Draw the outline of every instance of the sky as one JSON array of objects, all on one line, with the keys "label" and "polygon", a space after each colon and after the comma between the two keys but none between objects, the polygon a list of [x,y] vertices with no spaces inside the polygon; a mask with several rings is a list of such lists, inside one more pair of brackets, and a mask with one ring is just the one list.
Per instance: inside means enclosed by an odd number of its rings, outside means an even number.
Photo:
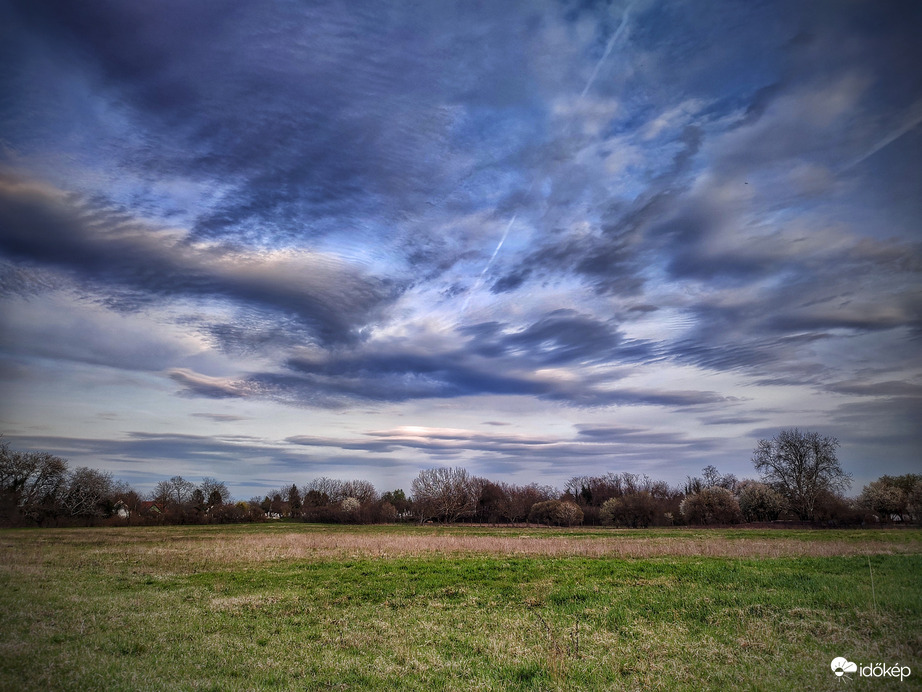
[{"label": "sky", "polygon": [[709,464],[742,477],[756,477],[750,458],[757,442],[791,426],[835,437],[854,492],[880,475],[922,471],[922,41],[922,4],[912,1],[725,2],[693,0],[300,2],[236,0],[95,2],[0,0],[0,431],[15,449],[49,451],[147,489],[173,475],[224,480],[238,499],[323,476],[372,481],[380,491],[408,487],[421,468],[453,465],[497,481],[556,485],[576,475],[631,471],[678,484]]}]

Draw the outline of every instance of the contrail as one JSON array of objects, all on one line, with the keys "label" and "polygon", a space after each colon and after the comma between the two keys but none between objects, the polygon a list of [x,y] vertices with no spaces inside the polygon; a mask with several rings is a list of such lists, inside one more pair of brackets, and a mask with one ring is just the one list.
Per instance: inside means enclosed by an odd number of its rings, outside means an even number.
[{"label": "contrail", "polygon": [[613,49],[615,45],[624,33],[627,26],[629,13],[631,6],[630,3],[625,9],[620,25],[610,38],[602,55],[595,67],[580,96],[581,99],[585,97],[595,80],[602,65]]},{"label": "contrail", "polygon": [[865,153],[852,161],[842,168],[841,172],[847,171],[861,163],[875,154],[879,151],[917,127],[922,121],[922,102],[914,108],[915,112],[910,121],[901,127],[895,130],[881,140]]},{"label": "contrail", "polygon": [[469,292],[459,314],[463,316],[473,295],[479,288],[486,273],[489,269],[503,245],[508,235],[511,228],[517,217],[517,213],[515,213],[509,222],[499,242],[490,258],[478,278],[474,285]]},{"label": "contrail", "polygon": [[[585,97],[597,77],[602,65],[625,32],[627,27],[629,12],[632,5],[630,2],[625,8],[620,24],[609,40],[601,57],[595,67],[579,97],[580,101]],[[481,286],[484,277],[490,268],[503,245],[517,216],[517,212],[509,222],[499,242],[487,263],[484,267],[474,285],[469,291],[460,312],[459,317],[464,315],[472,297]],[[527,190],[526,197],[534,186],[534,179]]]}]

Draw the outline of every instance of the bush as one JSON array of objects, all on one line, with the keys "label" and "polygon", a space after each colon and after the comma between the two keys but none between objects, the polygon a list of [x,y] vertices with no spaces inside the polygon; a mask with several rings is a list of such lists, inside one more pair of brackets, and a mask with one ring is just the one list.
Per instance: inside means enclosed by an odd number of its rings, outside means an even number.
[{"label": "bush", "polygon": [[884,521],[891,521],[894,515],[902,516],[906,511],[906,494],[901,488],[878,480],[864,487],[858,501],[859,505],[877,515]]},{"label": "bush", "polygon": [[744,518],[747,522],[765,522],[777,520],[785,505],[784,498],[765,484],[755,481],[743,481],[740,485],[739,490],[738,503]]},{"label": "bush", "polygon": [[248,510],[244,502],[235,504],[224,504],[218,505],[212,508],[209,514],[210,519],[212,522],[221,524],[226,523],[237,523],[251,520]]},{"label": "bush", "polygon": [[396,523],[398,516],[398,512],[394,505],[387,501],[383,501],[380,505],[378,513],[378,521],[385,523]]},{"label": "bush", "polygon": [[687,522],[691,524],[731,524],[740,523],[743,518],[738,501],[729,490],[721,487],[711,487],[703,489],[699,492],[687,496],[680,505],[680,511]]},{"label": "bush", "polygon": [[866,509],[862,507],[857,503],[838,494],[826,491],[820,494],[817,498],[815,509],[814,520],[829,526],[857,525],[876,521],[875,517]]},{"label": "bush", "polygon": [[326,506],[309,506],[302,508],[301,520],[307,523],[343,523],[344,518],[342,512],[339,507],[328,505]]},{"label": "bush", "polygon": [[608,525],[625,526],[634,528],[641,527],[646,527],[652,524],[657,514],[656,500],[646,491],[627,494],[619,498],[612,498],[604,502],[601,508],[600,516],[602,523]]},{"label": "bush", "polygon": [[907,496],[907,510],[910,521],[922,522],[922,481],[917,481],[912,487]]},{"label": "bush", "polygon": [[582,523],[585,525],[595,526],[600,525],[603,523],[601,516],[601,507],[586,505],[581,506],[577,503],[573,503],[578,505],[583,513],[583,519]]},{"label": "bush", "polygon": [[535,503],[532,507],[528,518],[529,522],[541,524],[574,526],[583,522],[583,512],[575,502],[552,500]]},{"label": "bush", "polygon": [[881,520],[918,521],[922,510],[922,475],[916,474],[907,474],[900,476],[882,476],[877,480],[865,486],[858,500],[860,506],[878,515]]},{"label": "bush", "polygon": [[572,526],[582,524],[585,515],[580,507],[574,503],[565,501],[560,503],[557,513],[558,524]]}]

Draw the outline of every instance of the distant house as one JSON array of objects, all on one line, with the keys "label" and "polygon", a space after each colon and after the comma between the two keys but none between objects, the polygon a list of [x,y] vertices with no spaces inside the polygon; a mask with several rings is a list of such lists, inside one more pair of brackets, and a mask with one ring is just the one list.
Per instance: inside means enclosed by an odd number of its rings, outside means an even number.
[{"label": "distant house", "polygon": [[140,503],[140,513],[143,515],[163,515],[163,509],[159,502],[153,501],[144,501]]}]

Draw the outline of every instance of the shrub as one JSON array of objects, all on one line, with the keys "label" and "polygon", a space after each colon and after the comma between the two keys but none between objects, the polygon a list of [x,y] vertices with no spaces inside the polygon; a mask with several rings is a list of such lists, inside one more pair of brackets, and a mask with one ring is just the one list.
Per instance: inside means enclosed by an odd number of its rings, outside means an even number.
[{"label": "shrub", "polygon": [[819,494],[816,501],[814,519],[829,526],[856,525],[876,521],[870,512],[859,504],[836,493],[826,491]]},{"label": "shrub", "polygon": [[557,513],[558,524],[572,526],[581,524],[584,518],[584,514],[580,507],[574,503],[565,501],[560,503]]},{"label": "shrub", "polygon": [[776,520],[784,509],[784,498],[765,484],[755,481],[744,481],[740,484],[738,500],[739,506],[745,520],[749,522],[763,522]]},{"label": "shrub", "polygon": [[890,521],[893,515],[902,516],[905,512],[906,496],[902,489],[879,480],[871,483],[864,487],[858,501],[861,506],[879,516],[881,520]]},{"label": "shrub", "polygon": [[546,500],[548,501],[537,502],[532,505],[528,515],[528,520],[530,523],[545,524],[550,524],[555,523],[553,519],[557,507],[561,503],[557,500]]},{"label": "shrub", "polygon": [[583,511],[575,503],[567,501],[551,500],[535,503],[532,507],[528,518],[529,522],[542,524],[571,526],[581,524],[583,520]]},{"label": "shrub", "polygon": [[247,504],[242,502],[235,504],[223,504],[214,506],[209,514],[211,521],[217,523],[236,523],[245,521],[249,519]]},{"label": "shrub", "polygon": [[601,508],[600,516],[602,523],[607,525],[626,526],[634,528],[639,527],[646,527],[653,523],[657,513],[656,501],[647,491],[642,491],[625,495],[620,498],[612,498],[604,502]]},{"label": "shrub", "polygon": [[680,511],[687,522],[691,524],[729,524],[740,523],[743,518],[738,501],[729,490],[721,487],[711,487],[703,489],[699,492],[687,496],[680,505]]},{"label": "shrub", "polygon": [[343,514],[338,506],[325,505],[327,506],[307,506],[302,509],[301,518],[304,522],[311,523],[342,523],[343,519]]},{"label": "shrub", "polygon": [[918,521],[922,504],[922,475],[916,474],[905,474],[901,476],[891,476],[885,475],[864,487],[858,501],[860,506],[876,514],[883,520]]},{"label": "shrub", "polygon": [[910,520],[918,522],[922,520],[922,481],[917,481],[912,487],[907,496],[907,510]]},{"label": "shrub", "polygon": [[387,501],[383,501],[380,505],[378,515],[378,520],[383,523],[393,523],[397,521],[398,513],[394,505]]}]

